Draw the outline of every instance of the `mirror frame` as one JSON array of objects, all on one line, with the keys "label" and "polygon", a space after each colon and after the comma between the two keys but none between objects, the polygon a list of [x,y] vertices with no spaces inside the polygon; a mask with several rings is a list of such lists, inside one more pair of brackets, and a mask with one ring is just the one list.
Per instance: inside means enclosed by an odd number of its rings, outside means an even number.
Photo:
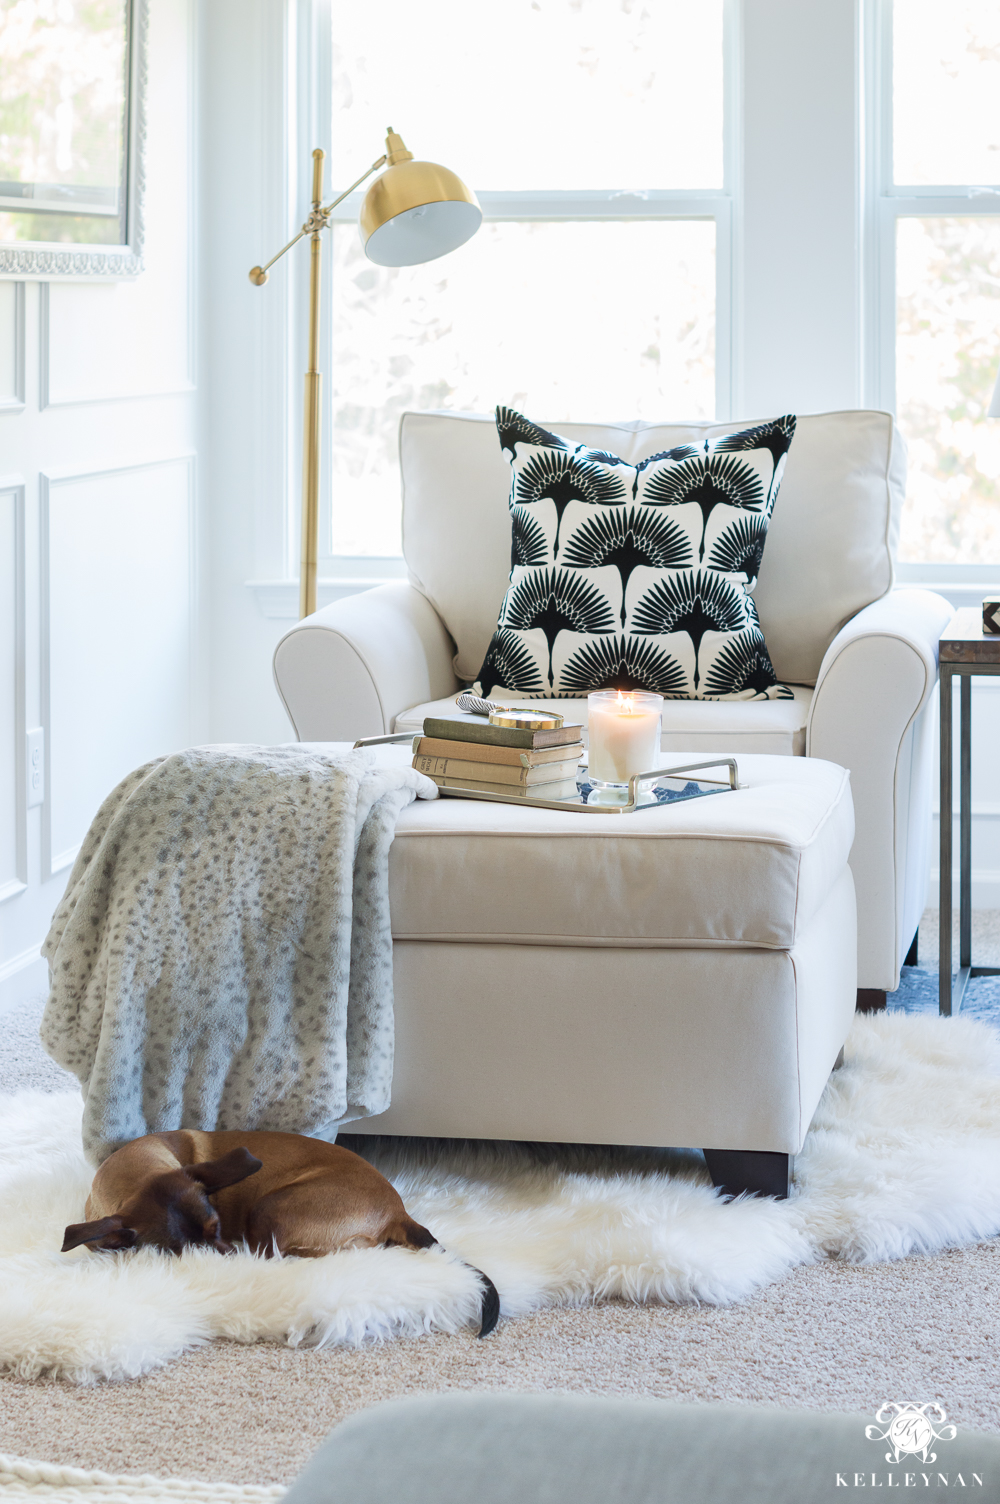
[{"label": "mirror frame", "polygon": [[148,60],[149,0],[129,0],[126,13],[128,61],[127,75],[125,192],[126,196],[126,241],[120,245],[20,241],[0,243],[0,277],[46,280],[53,278],[125,278],[138,276],[143,270],[144,220],[145,199],[146,95]]}]

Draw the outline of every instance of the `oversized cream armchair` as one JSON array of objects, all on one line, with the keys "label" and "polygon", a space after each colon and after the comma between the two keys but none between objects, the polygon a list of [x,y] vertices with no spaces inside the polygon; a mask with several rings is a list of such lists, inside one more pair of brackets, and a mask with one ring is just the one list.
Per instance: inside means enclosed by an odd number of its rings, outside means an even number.
[{"label": "oversized cream armchair", "polygon": [[[931,742],[936,690],[938,636],[953,612],[944,598],[925,591],[893,588],[893,557],[905,479],[905,452],[889,414],[853,410],[800,417],[770,529],[755,598],[778,678],[795,688],[792,701],[722,703],[667,701],[663,725],[663,750],[674,753],[766,753],[826,760],[849,770],[857,823],[849,862],[857,894],[859,1003],[876,1007],[895,986],[926,901],[931,817]],[[463,683],[475,679],[493,629],[509,569],[508,467],[491,418],[455,413],[404,414],[400,433],[404,550],[410,581],[385,585],[340,601],[297,624],[279,643],[273,660],[276,683],[298,738],[304,741],[346,741],[420,727],[425,714],[440,714]],[[726,423],[550,423],[570,439],[616,452],[630,462],[679,444],[750,425],[743,420]],[[571,719],[586,719],[586,700],[558,702]]]}]

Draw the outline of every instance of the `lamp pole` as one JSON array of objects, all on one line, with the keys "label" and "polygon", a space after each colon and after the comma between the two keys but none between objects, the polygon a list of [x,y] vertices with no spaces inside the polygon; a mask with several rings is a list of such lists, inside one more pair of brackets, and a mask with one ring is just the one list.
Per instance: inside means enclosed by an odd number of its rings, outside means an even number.
[{"label": "lamp pole", "polygon": [[308,346],[308,367],[305,375],[300,589],[300,619],[314,613],[317,608],[317,584],[322,375],[318,368],[321,285],[322,231],[328,227],[332,211],[370,175],[387,163],[386,155],[379,158],[348,189],[324,208],[322,203],[324,151],[317,147],[313,152],[312,209],[300,232],[265,265],[252,268],[248,276],[254,285],[262,286],[267,282],[269,270],[287,251],[306,235],[310,235],[310,292]]},{"label": "lamp pole", "polygon": [[307,224],[311,226],[308,362],[305,376],[300,587],[300,619],[315,612],[317,608],[317,588],[321,406],[322,376],[318,368],[319,322],[321,289],[321,232],[329,219],[322,214],[322,196],[324,152],[318,147],[313,153],[312,212]]}]

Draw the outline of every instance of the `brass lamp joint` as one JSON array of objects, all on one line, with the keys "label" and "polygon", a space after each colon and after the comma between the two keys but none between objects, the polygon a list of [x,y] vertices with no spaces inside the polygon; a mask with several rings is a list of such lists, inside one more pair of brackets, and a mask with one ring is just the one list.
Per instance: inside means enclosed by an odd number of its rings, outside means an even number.
[{"label": "brass lamp joint", "polygon": [[392,166],[407,161],[413,160],[413,154],[407,150],[401,137],[390,126],[387,131],[386,144],[386,158],[388,165]]},{"label": "brass lamp joint", "polygon": [[317,205],[312,209],[308,218],[302,225],[302,234],[315,234],[328,227],[330,220],[330,209],[325,209]]}]

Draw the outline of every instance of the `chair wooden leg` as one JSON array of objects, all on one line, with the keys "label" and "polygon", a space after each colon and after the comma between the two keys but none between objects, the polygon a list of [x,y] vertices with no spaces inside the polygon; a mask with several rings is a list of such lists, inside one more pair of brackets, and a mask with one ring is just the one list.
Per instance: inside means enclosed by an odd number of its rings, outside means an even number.
[{"label": "chair wooden leg", "polygon": [[734,1196],[744,1193],[787,1199],[790,1190],[792,1166],[792,1157],[785,1153],[704,1149],[704,1153],[713,1184],[729,1195]]},{"label": "chair wooden leg", "polygon": [[916,967],[918,964],[918,949],[919,927],[914,934],[912,942],[904,961],[903,965]]},{"label": "chair wooden leg", "polygon": [[857,992],[856,1011],[866,1013],[882,1011],[886,1009],[886,991],[877,989],[866,989],[858,988]]}]

